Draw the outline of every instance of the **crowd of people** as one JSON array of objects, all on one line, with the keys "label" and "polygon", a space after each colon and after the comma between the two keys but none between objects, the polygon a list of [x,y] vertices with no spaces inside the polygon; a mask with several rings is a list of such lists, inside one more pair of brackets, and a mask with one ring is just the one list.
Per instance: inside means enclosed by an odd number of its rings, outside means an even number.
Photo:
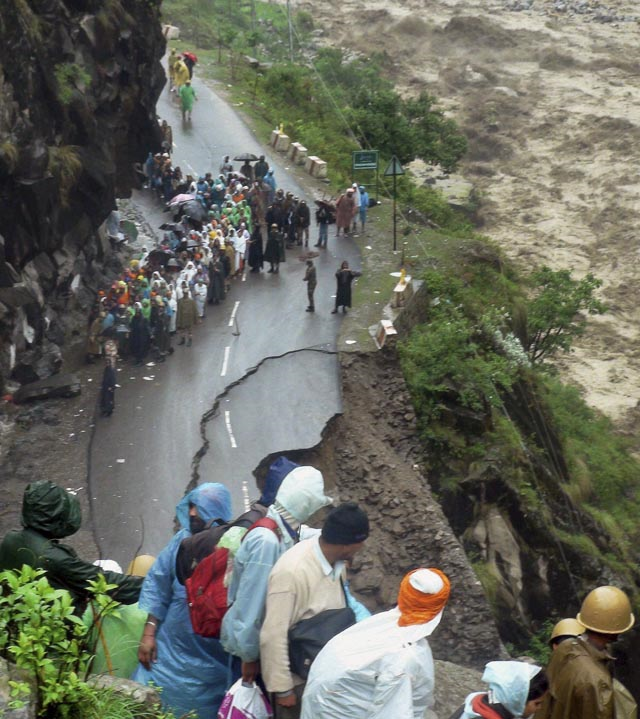
[{"label": "crowd of people", "polygon": [[[395,608],[373,615],[350,593],[347,566],[368,540],[370,528],[366,510],[351,501],[330,508],[319,531],[304,524],[312,515],[333,502],[325,493],[324,478],[319,470],[280,458],[270,467],[261,498],[233,523],[230,491],[222,484],[206,482],[187,493],[175,510],[181,528],[155,559],[143,557],[145,579],[111,570],[104,560],[99,567],[84,561],[59,540],[77,531],[81,523],[78,499],[46,479],[29,484],[23,500],[22,529],[7,533],[0,546],[0,570],[19,570],[24,562],[45,570],[52,586],[69,591],[80,614],[90,599],[90,582],[104,572],[114,597],[127,606],[139,601],[126,624],[121,622],[109,634],[118,645],[102,668],[119,677],[129,673],[133,655],[122,634],[134,632],[140,637],[133,679],[160,688],[162,703],[177,716],[213,717],[233,685],[263,688],[274,704],[276,719],[382,719],[388,717],[423,719],[426,709],[433,707],[436,679],[428,638],[446,618],[446,607],[452,590],[456,590],[443,570],[423,567],[409,571],[401,581]],[[489,688],[470,694],[450,719],[512,719],[536,715],[536,719],[631,719],[638,712],[633,697],[612,675],[610,645],[635,625],[628,595],[614,586],[600,586],[587,594],[576,617],[560,620],[551,633],[552,658],[546,669],[530,661],[490,661],[481,679]],[[225,608],[215,634],[195,630],[188,597],[189,578],[197,548],[207,547],[213,556],[224,547],[227,553],[218,572],[226,589]]]},{"label": "crowd of people", "polygon": [[[150,251],[146,246],[131,259],[127,268],[112,286],[99,291],[98,300],[89,317],[87,355],[89,362],[103,355],[108,358],[103,378],[100,407],[104,416],[110,416],[115,406],[115,362],[117,357],[130,358],[137,366],[149,359],[163,363],[174,351],[174,344],[192,346],[194,327],[205,319],[207,307],[223,303],[233,281],[246,271],[278,274],[290,248],[309,248],[312,213],[305,200],[277,186],[273,170],[262,155],[255,161],[247,158],[236,170],[230,156],[223,156],[217,176],[210,172],[194,178],[173,165],[170,151],[148,156],[144,170],[147,187],[171,214],[160,243]],[[314,214],[319,236],[315,247],[327,247],[327,228],[349,207],[349,229],[357,220],[355,198],[369,199],[365,189],[354,186],[341,195],[337,202],[319,201]],[[360,275],[344,261],[336,273],[336,298],[333,314],[351,307],[351,288],[353,280]],[[318,281],[313,260],[309,258],[304,278],[307,284],[308,312],[315,312],[314,294]],[[161,125],[167,151],[171,145],[171,127],[163,120]]]}]

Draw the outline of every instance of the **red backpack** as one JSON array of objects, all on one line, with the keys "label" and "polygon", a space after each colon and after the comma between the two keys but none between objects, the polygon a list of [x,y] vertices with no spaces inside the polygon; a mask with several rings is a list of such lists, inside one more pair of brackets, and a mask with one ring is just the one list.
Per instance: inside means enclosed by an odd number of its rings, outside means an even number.
[{"label": "red backpack", "polygon": [[[194,633],[204,637],[219,637],[222,620],[228,608],[227,588],[225,582],[229,561],[229,549],[216,546],[211,553],[197,564],[190,577],[186,579],[185,584],[190,617]],[[243,542],[249,532],[258,527],[263,527],[271,530],[279,536],[280,532],[278,525],[274,520],[267,517],[263,517],[250,526],[243,538]]]}]

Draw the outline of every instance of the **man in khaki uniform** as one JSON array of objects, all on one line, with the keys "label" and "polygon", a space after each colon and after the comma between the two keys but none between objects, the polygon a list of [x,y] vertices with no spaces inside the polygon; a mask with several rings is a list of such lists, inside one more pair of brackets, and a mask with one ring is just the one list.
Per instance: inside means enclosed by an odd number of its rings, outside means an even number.
[{"label": "man in khaki uniform", "polygon": [[617,587],[603,586],[595,589],[587,595],[576,618],[585,629],[584,634],[563,641],[554,651],[547,671],[551,686],[549,697],[537,715],[537,719],[617,719],[615,695],[628,694],[623,686],[617,682],[615,690],[611,667],[613,658],[608,651],[608,645],[617,640],[618,636],[632,628],[635,621],[628,596]]}]

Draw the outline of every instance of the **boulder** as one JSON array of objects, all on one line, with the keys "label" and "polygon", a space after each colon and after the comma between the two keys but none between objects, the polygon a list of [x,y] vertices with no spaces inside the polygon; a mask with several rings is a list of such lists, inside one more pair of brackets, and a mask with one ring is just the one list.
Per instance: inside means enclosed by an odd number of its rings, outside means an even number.
[{"label": "boulder", "polygon": [[19,404],[31,401],[55,398],[70,398],[81,394],[81,384],[77,375],[73,374],[59,374],[51,377],[24,385],[13,395],[13,401]]},{"label": "boulder", "polygon": [[[9,663],[0,656],[0,716],[4,719],[35,719],[36,715],[36,705],[35,698],[36,694],[35,683],[35,679],[28,674],[25,670],[18,669],[15,665]],[[30,687],[32,700],[26,701],[25,705],[19,708],[11,708],[12,701],[11,692],[11,682],[24,682]]]}]

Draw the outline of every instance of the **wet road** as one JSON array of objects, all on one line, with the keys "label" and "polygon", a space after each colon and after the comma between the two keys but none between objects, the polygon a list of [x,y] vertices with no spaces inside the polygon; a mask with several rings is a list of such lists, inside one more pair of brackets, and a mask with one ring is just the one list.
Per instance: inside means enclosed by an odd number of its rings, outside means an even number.
[{"label": "wet road", "polygon": [[[359,267],[358,253],[351,241],[329,237],[329,246],[317,260],[316,314],[306,313],[306,287],[302,280],[305,264],[298,260],[299,250],[290,250],[279,275],[250,273],[235,282],[223,305],[207,308],[207,320],[195,330],[193,347],[175,346],[175,353],[163,364],[135,368],[129,363],[119,363],[115,414],[109,419],[98,418],[89,458],[89,481],[96,538],[102,555],[126,565],[137,550],[155,555],[166,544],[173,530],[174,509],[192,476],[192,460],[202,447],[201,421],[229,385],[235,385],[220,399],[218,411],[204,426],[208,447],[199,464],[200,481],[223,481],[232,492],[234,513],[241,513],[247,487],[252,498],[256,496],[251,470],[270,452],[315,445],[326,422],[340,409],[337,357],[334,353],[340,315],[331,315],[335,285],[334,273],[342,259],[348,259],[353,267]],[[158,104],[158,116],[167,119],[174,129],[174,162],[193,174],[216,173],[223,155],[241,152],[265,153],[274,167],[279,186],[304,197],[304,192],[286,173],[282,159],[262,148],[232,109],[194,77],[194,85],[199,95],[192,126],[181,126],[180,114],[165,90]],[[146,192],[138,197],[154,227],[167,218]],[[317,236],[312,226],[311,245]],[[305,197],[313,209],[313,198]]]}]

